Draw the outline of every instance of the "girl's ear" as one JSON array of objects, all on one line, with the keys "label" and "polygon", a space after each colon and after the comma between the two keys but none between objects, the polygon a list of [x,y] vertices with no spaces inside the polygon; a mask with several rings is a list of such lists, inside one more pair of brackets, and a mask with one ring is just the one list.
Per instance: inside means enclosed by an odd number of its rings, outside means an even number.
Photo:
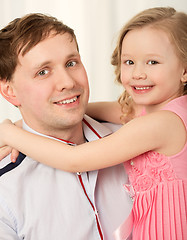
[{"label": "girl's ear", "polygon": [[181,79],[181,80],[183,83],[187,83],[187,69],[184,69],[183,75]]},{"label": "girl's ear", "polygon": [[4,80],[0,80],[0,92],[3,97],[9,102],[16,106],[20,106],[20,103],[18,99],[17,98],[17,97],[14,92],[14,89],[10,81]]}]

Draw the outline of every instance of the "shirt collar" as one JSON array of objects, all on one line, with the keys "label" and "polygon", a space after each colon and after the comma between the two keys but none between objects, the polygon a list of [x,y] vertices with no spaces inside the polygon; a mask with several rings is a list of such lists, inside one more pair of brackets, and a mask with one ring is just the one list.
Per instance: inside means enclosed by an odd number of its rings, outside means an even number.
[{"label": "shirt collar", "polygon": [[103,137],[111,134],[112,132],[112,130],[95,120],[86,115],[85,114],[83,121],[83,129],[85,137],[88,141],[91,141],[96,140]]},{"label": "shirt collar", "polygon": [[53,137],[40,133],[36,131],[27,125],[23,119],[23,129],[25,129],[27,131],[35,134],[38,135],[45,137],[49,137],[48,138],[63,142],[67,144],[73,145],[77,145],[72,142],[66,140]]},{"label": "shirt collar", "polygon": [[[85,137],[88,140],[86,141],[91,141],[96,140],[103,137],[108,135],[112,133],[112,131],[107,127],[98,122],[86,115],[85,114],[83,121],[83,129]],[[38,132],[28,126],[23,119],[23,129],[24,129],[29,132],[45,137],[47,137],[51,139],[55,139],[55,140],[63,142],[67,144],[73,145],[77,145],[75,143],[62,139],[57,138],[49,136],[46,135]]]}]

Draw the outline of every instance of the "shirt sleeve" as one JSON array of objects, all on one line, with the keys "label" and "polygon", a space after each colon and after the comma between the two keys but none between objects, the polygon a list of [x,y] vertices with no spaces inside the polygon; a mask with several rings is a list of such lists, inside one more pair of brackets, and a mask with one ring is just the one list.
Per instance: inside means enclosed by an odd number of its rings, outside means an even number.
[{"label": "shirt sleeve", "polygon": [[10,211],[9,213],[8,208],[6,208],[2,202],[1,200],[0,202],[0,239],[7,240],[20,240],[23,238],[19,238],[16,232],[15,223],[14,219],[11,216]]}]

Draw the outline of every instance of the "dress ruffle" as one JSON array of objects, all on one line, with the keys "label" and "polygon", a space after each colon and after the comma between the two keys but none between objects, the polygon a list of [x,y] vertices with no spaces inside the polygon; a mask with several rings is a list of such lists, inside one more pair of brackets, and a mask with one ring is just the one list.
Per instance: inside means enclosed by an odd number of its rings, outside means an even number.
[{"label": "dress ruffle", "polygon": [[161,183],[156,186],[145,193],[143,192],[137,193],[131,214],[129,216],[119,228],[115,231],[114,236],[116,240],[126,240],[130,234],[133,228],[133,240],[183,240],[187,239],[187,208],[185,198],[185,190],[187,187],[187,180],[185,183],[182,179],[169,182],[165,183]]}]

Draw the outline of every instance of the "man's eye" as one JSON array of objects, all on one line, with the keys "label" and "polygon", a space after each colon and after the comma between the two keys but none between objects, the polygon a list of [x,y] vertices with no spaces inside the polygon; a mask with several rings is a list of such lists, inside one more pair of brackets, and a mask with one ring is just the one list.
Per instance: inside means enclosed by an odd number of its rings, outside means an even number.
[{"label": "man's eye", "polygon": [[159,63],[158,62],[154,60],[152,60],[148,61],[149,66],[150,65],[154,65]]},{"label": "man's eye", "polygon": [[49,73],[49,70],[45,69],[44,69],[38,72],[39,77],[40,76],[43,76]]},{"label": "man's eye", "polygon": [[131,60],[127,60],[126,59],[125,64],[130,65],[134,64],[135,63]]},{"label": "man's eye", "polygon": [[67,63],[66,67],[72,67],[76,65],[78,63],[75,61],[71,61]]}]

